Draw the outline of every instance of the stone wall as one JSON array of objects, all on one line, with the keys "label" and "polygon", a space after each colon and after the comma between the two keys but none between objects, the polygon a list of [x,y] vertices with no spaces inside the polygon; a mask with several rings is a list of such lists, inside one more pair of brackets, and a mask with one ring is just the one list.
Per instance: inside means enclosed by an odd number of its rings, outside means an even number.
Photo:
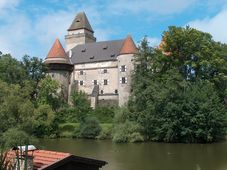
[{"label": "stone wall", "polygon": [[[119,55],[118,58],[118,84],[119,102],[119,106],[121,106],[125,105],[128,101],[131,91],[131,78],[132,72],[134,68],[133,59],[134,61],[134,54],[126,54],[122,55]],[[122,70],[121,66],[125,66],[125,71]],[[123,76],[125,79],[125,84],[122,80]]]}]

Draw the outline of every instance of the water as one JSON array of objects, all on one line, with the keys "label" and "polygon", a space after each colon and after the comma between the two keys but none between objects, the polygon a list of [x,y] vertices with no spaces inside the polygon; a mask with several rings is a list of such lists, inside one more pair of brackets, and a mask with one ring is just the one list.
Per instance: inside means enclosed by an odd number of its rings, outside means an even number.
[{"label": "water", "polygon": [[227,142],[218,143],[210,144],[174,144],[156,143],[148,142],[150,143],[126,144],[115,144],[108,140],[98,141],[100,140],[86,140],[64,139],[40,139],[40,145],[45,149],[67,152],[74,154],[78,156],[83,156],[107,161],[109,164],[102,168],[102,170],[227,170]]}]

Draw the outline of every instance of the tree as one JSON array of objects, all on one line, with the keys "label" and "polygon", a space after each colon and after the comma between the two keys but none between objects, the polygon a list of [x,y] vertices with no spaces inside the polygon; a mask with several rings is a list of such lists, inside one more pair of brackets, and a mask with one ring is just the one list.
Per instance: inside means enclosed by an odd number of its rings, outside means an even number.
[{"label": "tree", "polygon": [[22,85],[24,80],[27,78],[26,73],[21,63],[22,62],[20,62],[13,58],[12,57],[10,54],[5,54],[0,56],[0,80],[1,80],[10,84],[18,84]]},{"label": "tree", "polygon": [[37,101],[39,105],[43,105],[43,104],[51,106],[53,110],[57,110],[61,105],[63,102],[62,98],[61,100],[61,95],[58,93],[59,85],[57,81],[52,79],[50,76],[47,76],[43,79],[42,79],[39,85],[38,90],[38,97]]},{"label": "tree", "polygon": [[224,137],[226,125],[226,109],[223,99],[227,96],[222,92],[226,90],[226,67],[226,62],[220,53],[220,44],[215,42],[210,35],[188,27],[184,28],[174,27],[169,27],[169,30],[164,32],[162,45],[157,49],[150,48],[145,38],[142,42],[137,56],[136,54],[135,71],[132,78],[132,86],[133,92],[129,104],[129,110],[134,113],[134,118],[143,128],[143,134],[149,140],[171,142],[210,142],[219,140]]}]

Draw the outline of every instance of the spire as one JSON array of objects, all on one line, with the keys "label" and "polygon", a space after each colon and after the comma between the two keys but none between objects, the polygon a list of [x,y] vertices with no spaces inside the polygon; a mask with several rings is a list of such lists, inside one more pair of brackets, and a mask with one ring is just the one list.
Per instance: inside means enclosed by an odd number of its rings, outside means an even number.
[{"label": "spire", "polygon": [[124,41],[123,45],[121,49],[120,54],[134,54],[138,52],[136,51],[138,51],[136,46],[131,36],[129,34]]},{"label": "spire", "polygon": [[62,45],[59,40],[60,39],[56,39],[56,40],[53,45],[48,54],[45,60],[45,63],[60,63],[69,64],[70,62],[68,57]]},{"label": "spire", "polygon": [[81,29],[85,29],[92,32],[92,33],[94,32],[89,22],[85,13],[83,12],[81,12],[77,14],[70,27],[68,30],[69,31],[71,31]]}]

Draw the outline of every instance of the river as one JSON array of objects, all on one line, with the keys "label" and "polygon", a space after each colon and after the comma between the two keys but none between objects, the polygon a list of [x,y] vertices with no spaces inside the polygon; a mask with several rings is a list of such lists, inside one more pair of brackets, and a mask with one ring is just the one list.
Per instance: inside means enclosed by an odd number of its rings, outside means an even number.
[{"label": "river", "polygon": [[210,144],[177,144],[155,143],[151,142],[145,143],[138,143],[134,144],[130,143],[126,144],[116,144],[108,140],[100,140],[56,139],[40,139],[40,145],[44,149],[54,150],[57,151],[68,152],[78,156],[82,156],[87,157],[104,160],[108,162],[108,164],[100,170],[227,170],[227,141],[225,142]]}]

